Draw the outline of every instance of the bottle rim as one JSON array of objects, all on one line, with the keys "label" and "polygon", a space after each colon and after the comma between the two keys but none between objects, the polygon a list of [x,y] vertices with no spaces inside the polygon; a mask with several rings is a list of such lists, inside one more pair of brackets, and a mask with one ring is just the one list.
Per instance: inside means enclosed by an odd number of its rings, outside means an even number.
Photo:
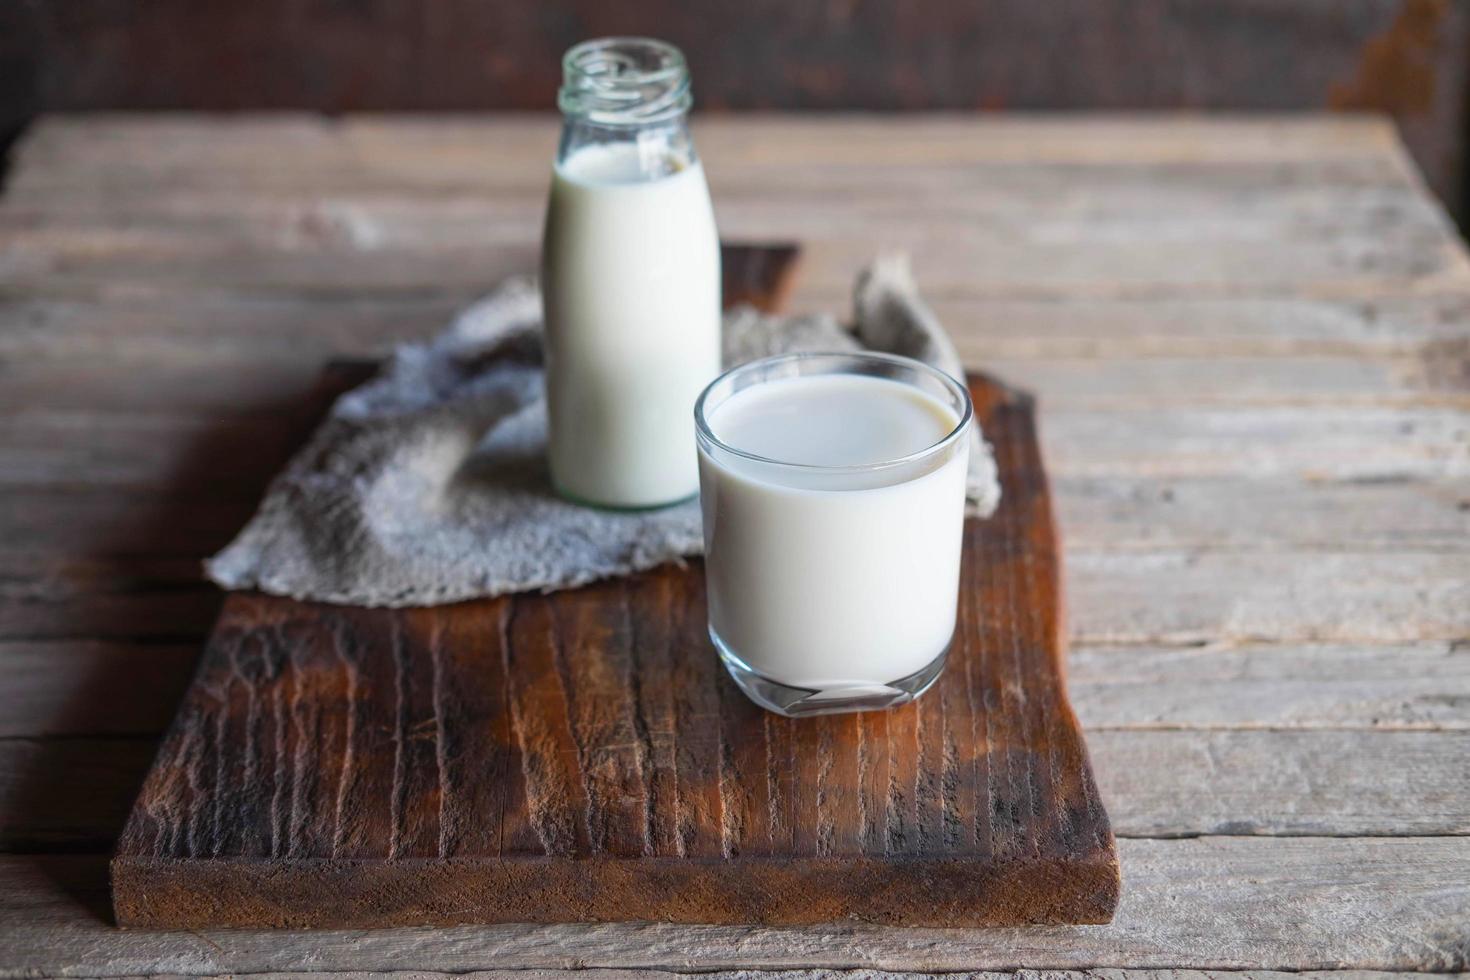
[{"label": "bottle rim", "polygon": [[570,47],[562,59],[563,83],[558,94],[558,107],[565,115],[607,126],[639,126],[672,119],[687,112],[693,102],[687,63],[679,48],[653,37],[619,36],[592,39]]}]

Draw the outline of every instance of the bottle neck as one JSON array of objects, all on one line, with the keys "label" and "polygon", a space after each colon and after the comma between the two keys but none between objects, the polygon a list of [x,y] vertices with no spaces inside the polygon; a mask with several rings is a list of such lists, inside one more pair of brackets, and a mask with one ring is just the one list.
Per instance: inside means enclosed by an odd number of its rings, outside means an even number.
[{"label": "bottle neck", "polygon": [[684,169],[697,162],[686,119],[692,102],[688,69],[681,53],[674,46],[650,38],[605,38],[584,42],[569,50],[563,60],[563,83],[557,100],[565,119],[557,160],[562,165],[583,149],[598,147],[595,155],[613,164],[623,180],[652,180]]},{"label": "bottle neck", "polygon": [[606,157],[617,157],[620,183],[660,179],[692,166],[698,160],[685,116],[681,114],[663,121],[639,126],[606,126],[570,116],[565,118],[556,160],[560,167],[584,149]]}]

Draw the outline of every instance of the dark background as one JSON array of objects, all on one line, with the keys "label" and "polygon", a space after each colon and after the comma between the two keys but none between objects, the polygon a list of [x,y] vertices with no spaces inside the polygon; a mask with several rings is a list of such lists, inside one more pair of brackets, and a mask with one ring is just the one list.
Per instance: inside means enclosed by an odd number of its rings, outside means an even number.
[{"label": "dark background", "polygon": [[1391,113],[1431,186],[1459,216],[1465,199],[1466,95],[1470,24],[1464,0],[829,0],[736,0],[569,0],[505,2],[486,0],[0,0],[0,131],[13,137],[35,113],[46,111],[307,109],[316,111],[546,109],[552,105],[562,51],[577,40],[602,34],[638,33],[662,36],[682,46],[691,60],[698,103],[703,110],[794,109],[1150,110],[1171,109],[1224,111],[1377,110]]}]

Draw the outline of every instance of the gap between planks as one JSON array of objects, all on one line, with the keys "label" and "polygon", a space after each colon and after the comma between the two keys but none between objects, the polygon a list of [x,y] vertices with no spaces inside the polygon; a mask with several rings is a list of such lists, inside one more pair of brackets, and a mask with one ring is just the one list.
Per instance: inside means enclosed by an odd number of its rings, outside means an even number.
[{"label": "gap between planks", "polygon": [[[379,977],[389,980],[605,980],[652,980],[675,977],[697,977],[701,980],[1222,980],[1426,980],[1470,980],[1470,974],[1437,974],[1356,970],[1288,971],[1247,970],[1243,971],[1153,970],[1106,968],[1079,970],[1045,970],[917,972],[866,969],[832,970],[819,969],[690,971],[674,969],[616,969],[610,968],[554,969],[524,968],[479,970],[456,973],[417,970],[376,972],[360,971],[304,971],[224,974],[201,977],[197,980],[228,980],[232,977],[248,976],[255,980],[367,980]],[[157,980],[136,976],[121,975],[94,978],[94,980]]]}]

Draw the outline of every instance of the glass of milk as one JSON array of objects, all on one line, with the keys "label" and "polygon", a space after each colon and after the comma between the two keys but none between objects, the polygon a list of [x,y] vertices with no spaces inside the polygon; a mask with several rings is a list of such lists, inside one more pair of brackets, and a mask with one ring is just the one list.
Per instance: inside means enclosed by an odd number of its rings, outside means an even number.
[{"label": "glass of milk", "polygon": [[720,248],[706,181],[686,123],[691,102],[689,74],[682,54],[670,44],[647,38],[607,38],[580,43],[565,54],[559,104],[564,120],[545,222],[542,263],[551,479],[559,494],[576,501],[609,508],[654,508],[692,497],[699,488],[691,409],[698,394],[720,371]]},{"label": "glass of milk", "polygon": [[941,371],[907,358],[871,353],[788,354],[752,362],[721,375],[701,395],[694,410],[699,459],[710,635],[725,667],[748,697],[770,710],[790,716],[883,708],[911,701],[929,687],[941,673],[955,628],[972,405],[965,387]]}]

